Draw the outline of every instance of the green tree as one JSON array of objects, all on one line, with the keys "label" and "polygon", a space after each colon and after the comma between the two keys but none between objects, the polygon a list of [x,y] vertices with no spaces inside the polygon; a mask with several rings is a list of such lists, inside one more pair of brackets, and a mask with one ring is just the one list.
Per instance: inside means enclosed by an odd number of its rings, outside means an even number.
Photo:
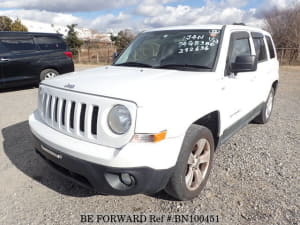
[{"label": "green tree", "polygon": [[0,31],[11,31],[11,26],[13,21],[8,17],[4,16],[0,16]]},{"label": "green tree", "polygon": [[111,39],[114,43],[116,46],[118,54],[119,53],[125,49],[131,42],[135,37],[135,36],[131,30],[122,30],[115,36],[111,34]]},{"label": "green tree", "polygon": [[8,17],[4,16],[0,16],[0,31],[18,31],[27,32],[28,30],[26,26],[22,24],[21,20],[17,19],[14,21]]},{"label": "green tree", "polygon": [[66,39],[66,41],[69,47],[74,55],[78,55],[79,50],[83,43],[83,41],[78,38],[77,33],[75,30],[75,27],[78,25],[76,24],[72,24],[67,26],[69,30]]},{"label": "green tree", "polygon": [[20,20],[17,18],[11,25],[11,31],[17,31],[24,32],[28,32],[28,30],[26,26],[22,24],[21,20]]}]

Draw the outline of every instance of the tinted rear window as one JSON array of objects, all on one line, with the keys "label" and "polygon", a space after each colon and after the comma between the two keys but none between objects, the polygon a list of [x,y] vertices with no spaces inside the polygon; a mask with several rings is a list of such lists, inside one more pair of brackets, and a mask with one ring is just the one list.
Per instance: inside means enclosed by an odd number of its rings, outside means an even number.
[{"label": "tinted rear window", "polygon": [[0,55],[4,53],[7,53],[8,51],[0,41]]},{"label": "tinted rear window", "polygon": [[267,59],[266,48],[265,43],[263,37],[259,38],[253,38],[256,54],[258,58],[258,61],[263,61]]},{"label": "tinted rear window", "polygon": [[33,39],[25,38],[23,39],[1,39],[0,41],[3,45],[3,46],[11,51],[15,52],[15,53],[27,51],[34,51],[36,48],[35,43],[34,45]]},{"label": "tinted rear window", "polygon": [[269,51],[270,57],[271,58],[275,58],[275,53],[274,46],[270,37],[269,36],[265,36],[267,41]]},{"label": "tinted rear window", "polygon": [[44,36],[46,37],[35,37],[35,39],[41,50],[66,50],[67,46],[66,45],[62,38],[56,37],[48,37]]}]

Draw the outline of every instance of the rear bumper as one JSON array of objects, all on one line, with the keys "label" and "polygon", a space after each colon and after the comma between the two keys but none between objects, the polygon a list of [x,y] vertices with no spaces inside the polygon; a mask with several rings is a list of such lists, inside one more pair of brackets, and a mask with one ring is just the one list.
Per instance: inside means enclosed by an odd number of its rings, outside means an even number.
[{"label": "rear bumper", "polygon": [[47,145],[36,137],[35,138],[35,148],[38,154],[53,168],[65,177],[79,184],[88,188],[94,189],[99,192],[104,194],[123,195],[130,195],[140,193],[154,193],[160,191],[166,186],[173,171],[173,168],[167,169],[162,169],[158,170],[147,167],[121,168],[110,167],[97,164],[80,159],[74,157],[61,152]]}]

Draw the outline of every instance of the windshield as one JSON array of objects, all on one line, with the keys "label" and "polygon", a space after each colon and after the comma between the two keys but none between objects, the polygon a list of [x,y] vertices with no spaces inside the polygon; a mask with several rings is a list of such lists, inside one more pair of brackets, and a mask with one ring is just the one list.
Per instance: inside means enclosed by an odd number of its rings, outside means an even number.
[{"label": "windshield", "polygon": [[131,66],[173,69],[188,69],[195,70],[204,69],[209,70],[213,68],[215,62],[220,40],[220,30],[169,30],[165,31],[161,31],[147,32],[143,33],[137,37],[116,61],[113,65],[118,66]]}]

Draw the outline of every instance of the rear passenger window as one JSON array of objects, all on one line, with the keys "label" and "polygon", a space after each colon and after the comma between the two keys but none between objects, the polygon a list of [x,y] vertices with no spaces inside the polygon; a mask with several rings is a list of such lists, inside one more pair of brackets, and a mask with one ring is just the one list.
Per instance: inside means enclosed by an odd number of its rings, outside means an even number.
[{"label": "rear passenger window", "polygon": [[274,46],[270,37],[269,36],[265,36],[266,38],[269,51],[269,54],[271,59],[274,58],[275,58],[275,53]]},{"label": "rear passenger window", "polygon": [[251,55],[251,51],[250,46],[249,39],[243,38],[245,39],[237,39],[233,41],[233,46],[232,53],[230,57],[230,61],[231,63],[235,62],[237,56],[245,56],[245,55],[249,56]]},{"label": "rear passenger window", "polygon": [[262,61],[267,60],[267,57],[266,48],[263,36],[261,37],[254,37],[253,40],[254,44],[257,57],[258,58],[258,62]]},{"label": "rear passenger window", "polygon": [[39,46],[41,50],[66,50],[66,45],[64,41],[60,38],[56,37],[36,37],[36,41]]},{"label": "rear passenger window", "polygon": [[0,55],[8,52],[8,51],[1,42],[0,40]]},{"label": "rear passenger window", "polygon": [[2,39],[0,40],[4,47],[15,53],[29,52],[37,50],[36,49],[36,47],[33,41],[33,39],[25,38],[27,39]]}]

